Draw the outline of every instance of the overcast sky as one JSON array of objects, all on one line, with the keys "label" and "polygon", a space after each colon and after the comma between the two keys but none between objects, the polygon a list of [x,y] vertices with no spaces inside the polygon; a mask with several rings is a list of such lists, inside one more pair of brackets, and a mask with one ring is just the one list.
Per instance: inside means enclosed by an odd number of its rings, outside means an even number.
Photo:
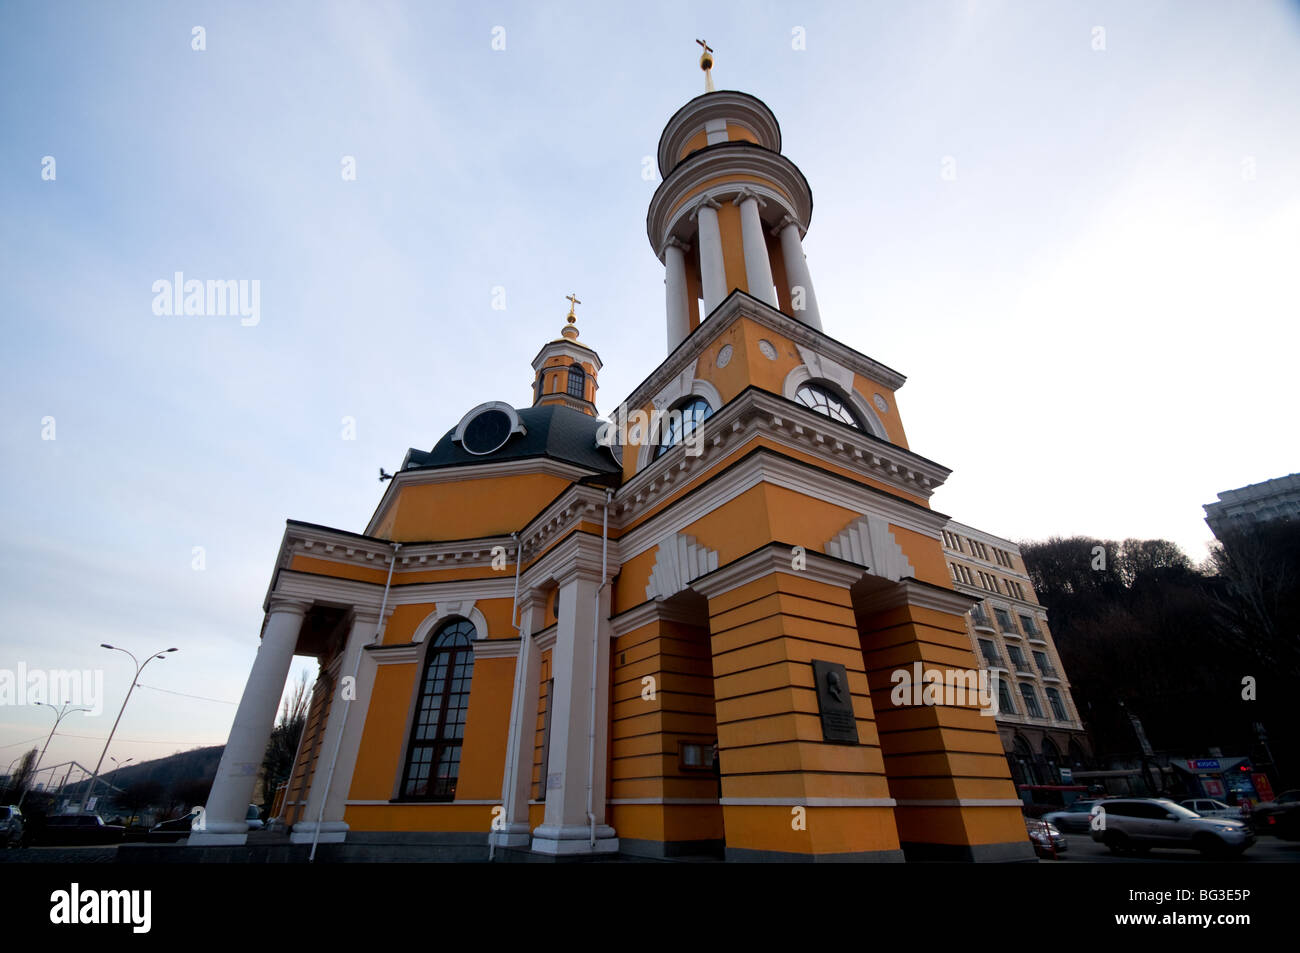
[{"label": "overcast sky", "polygon": [[[664,356],[663,273],[645,238],[645,208],[658,182],[641,174],[668,117],[702,89],[696,37],[716,48],[716,85],[754,93],[776,112],[788,154],[811,182],[816,204],[805,246],[827,333],[909,376],[898,400],[912,449],[955,471],[932,503],[959,520],[1014,540],[1077,534],[1171,538],[1199,561],[1210,538],[1201,507],[1219,491],[1298,471],[1294,422],[1300,217],[1300,6],[1282,2],[752,3],[6,3],[0,10],[0,278],[4,307],[0,581],[0,669],[102,669],[104,714],[68,717],[43,763],[95,762],[131,678],[127,656],[95,647],[106,640],[141,654],[174,645],[181,650],[143,675],[109,753],[138,761],[224,740],[255,651],[263,599],[286,517],[361,531],[381,495],[376,468],[396,469],[408,447],[428,448],[472,406],[492,398],[528,405],[532,356],[562,325],[570,290],[579,293],[581,338],[602,354],[600,409],[610,411]],[[259,319],[155,315],[153,283],[180,271],[188,278],[259,281]],[[0,772],[53,722],[41,708],[0,707]]]}]

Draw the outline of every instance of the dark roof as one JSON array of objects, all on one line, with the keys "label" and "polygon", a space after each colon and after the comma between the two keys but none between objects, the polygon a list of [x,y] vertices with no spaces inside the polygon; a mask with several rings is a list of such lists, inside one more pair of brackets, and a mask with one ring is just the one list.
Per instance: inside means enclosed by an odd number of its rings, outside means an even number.
[{"label": "dark roof", "polygon": [[523,435],[513,434],[500,449],[488,454],[470,454],[452,439],[454,429],[443,436],[430,452],[410,448],[403,469],[468,465],[540,457],[546,457],[572,464],[602,474],[615,474],[622,471],[610,448],[597,445],[597,435],[602,421],[582,412],[557,404],[551,404],[516,410],[526,431]]}]

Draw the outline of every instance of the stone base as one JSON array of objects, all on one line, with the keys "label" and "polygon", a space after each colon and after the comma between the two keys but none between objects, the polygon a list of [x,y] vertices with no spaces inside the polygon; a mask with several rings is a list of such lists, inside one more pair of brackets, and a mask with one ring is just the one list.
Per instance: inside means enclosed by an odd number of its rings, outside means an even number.
[{"label": "stone base", "polygon": [[247,841],[247,830],[243,833],[217,833],[205,831],[191,832],[185,840],[186,846],[194,847],[213,846],[229,847],[245,845]]},{"label": "stone base", "polygon": [[595,830],[595,842],[593,846],[591,828],[586,825],[556,826],[542,825],[533,831],[531,846],[532,852],[551,855],[571,855],[617,853],[619,849],[619,841],[613,828],[606,825],[596,825]]},{"label": "stone base", "polygon": [[303,821],[295,824],[290,835],[290,841],[295,844],[328,843],[344,843],[349,827],[344,821],[323,821],[318,825],[313,821]]},{"label": "stone base", "polygon": [[1038,858],[1030,842],[1026,840],[991,844],[961,845],[910,842],[901,845],[908,861],[925,861],[979,863],[1000,863],[1037,862]]}]

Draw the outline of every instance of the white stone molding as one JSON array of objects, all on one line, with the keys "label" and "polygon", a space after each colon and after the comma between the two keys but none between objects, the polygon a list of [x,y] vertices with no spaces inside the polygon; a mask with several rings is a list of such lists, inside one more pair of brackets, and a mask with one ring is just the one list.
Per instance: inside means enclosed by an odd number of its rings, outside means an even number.
[{"label": "white stone molding", "polygon": [[646,602],[627,610],[611,619],[611,637],[616,638],[641,627],[660,620],[697,624],[699,620],[696,614],[685,608],[651,598]]},{"label": "white stone molding", "polygon": [[517,658],[520,652],[520,638],[501,638],[499,639],[479,639],[474,641],[471,646],[475,659]]},{"label": "white stone molding", "polygon": [[820,380],[828,381],[841,391],[851,404],[854,410],[873,435],[884,440],[890,439],[883,422],[874,408],[854,386],[854,372],[849,368],[832,360],[801,344],[796,344],[797,349],[804,363],[792,369],[783,382],[782,393],[788,400],[795,400],[798,388],[805,383],[815,383]]},{"label": "white stone molding", "polygon": [[873,514],[867,514],[853,521],[832,539],[824,543],[824,550],[828,555],[864,566],[874,575],[894,581],[915,575],[914,569],[889,529],[889,521]]},{"label": "white stone molding", "polygon": [[421,643],[447,619],[456,617],[468,619],[475,626],[475,640],[487,640],[489,636],[487,621],[482,612],[476,608],[474,599],[464,598],[441,600],[436,603],[436,609],[424,618],[418,625],[411,639],[413,643]]},{"label": "white stone molding", "polygon": [[665,126],[657,147],[657,158],[661,176],[666,176],[678,165],[681,152],[698,131],[705,129],[710,121],[718,119],[749,130],[763,147],[779,154],[781,147],[781,138],[779,124],[768,106],[756,97],[739,91],[720,90],[698,96],[682,106],[669,120]]},{"label": "white stone molding", "polygon": [[492,410],[504,413],[509,419],[511,425],[507,440],[516,433],[523,434],[527,432],[515,409],[510,404],[500,401],[488,401],[473,408],[462,417],[454,430],[452,439],[468,452],[478,454],[479,452],[470,450],[464,447],[463,440],[464,431],[471,420],[481,413]]},{"label": "white stone molding", "polygon": [[647,600],[668,598],[682,591],[695,579],[718,568],[718,553],[701,545],[692,537],[679,534],[662,539],[657,548],[657,558],[652,570],[645,592]]},{"label": "white stone molding", "polygon": [[710,599],[737,588],[775,573],[783,573],[847,589],[863,577],[865,573],[862,567],[832,560],[814,551],[805,552],[801,568],[794,569],[794,554],[791,546],[779,543],[771,543],[691,582],[691,588]]}]

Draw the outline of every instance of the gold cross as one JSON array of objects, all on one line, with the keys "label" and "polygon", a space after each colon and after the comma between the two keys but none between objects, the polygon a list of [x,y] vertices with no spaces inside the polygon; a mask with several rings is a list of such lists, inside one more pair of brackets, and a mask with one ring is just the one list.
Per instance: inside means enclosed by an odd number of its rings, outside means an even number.
[{"label": "gold cross", "polygon": [[696,41],[703,49],[705,53],[709,53],[713,52],[712,48],[707,45],[706,41],[698,39]]},{"label": "gold cross", "polygon": [[576,298],[576,294],[571,293],[570,295],[564,297],[571,302],[570,310],[568,316],[571,321],[576,319],[575,310],[575,305],[583,303],[578,299]]}]

